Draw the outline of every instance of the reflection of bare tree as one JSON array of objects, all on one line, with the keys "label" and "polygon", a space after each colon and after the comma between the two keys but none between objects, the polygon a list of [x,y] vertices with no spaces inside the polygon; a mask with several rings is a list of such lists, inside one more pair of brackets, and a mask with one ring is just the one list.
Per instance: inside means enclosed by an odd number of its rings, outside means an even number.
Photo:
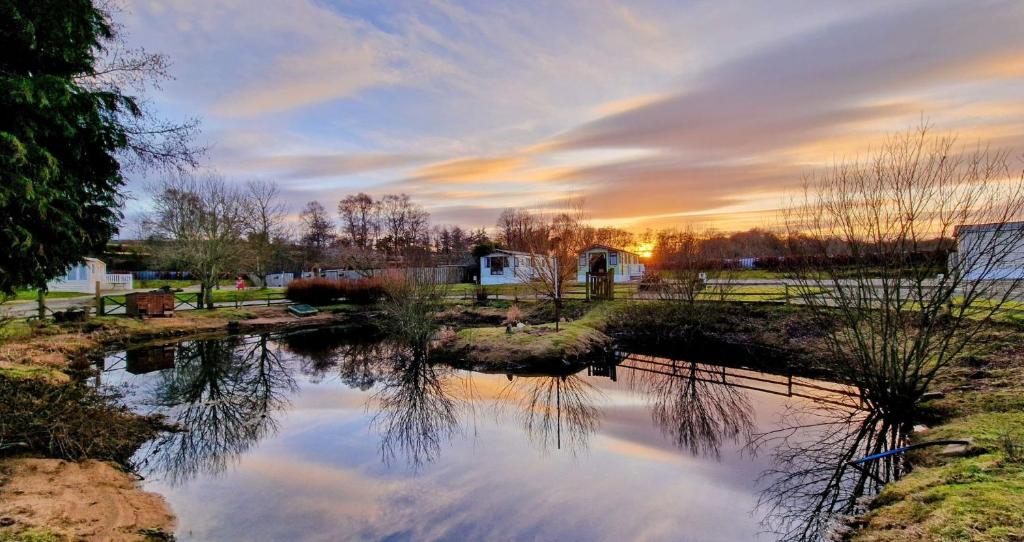
[{"label": "reflection of bare tree", "polygon": [[586,449],[590,436],[597,430],[599,423],[599,411],[593,406],[591,395],[601,391],[577,375],[559,376],[518,377],[513,379],[501,395],[518,398],[523,426],[529,438],[543,450],[566,447],[574,453]]},{"label": "reflection of bare tree", "polygon": [[272,413],[286,405],[286,393],[295,390],[295,382],[275,352],[268,347],[268,338],[264,336],[245,339],[235,338],[192,341],[179,344],[174,370],[163,371],[151,403],[181,430],[167,434],[150,445],[150,453],[139,467],[163,473],[171,483],[181,483],[201,474],[216,474],[225,470],[228,464],[264,437],[277,429]]},{"label": "reflection of bare tree", "polygon": [[837,518],[857,512],[861,497],[873,495],[886,483],[899,478],[906,468],[903,458],[897,455],[853,466],[848,462],[901,446],[905,443],[908,426],[901,422],[892,422],[877,412],[819,406],[812,408],[795,409],[787,413],[779,429],[757,436],[751,446],[772,448],[773,467],[762,473],[761,480],[766,485],[759,499],[758,508],[764,512],[763,525],[781,540],[807,541],[824,539],[834,529]]},{"label": "reflection of bare tree", "polygon": [[718,458],[722,443],[728,440],[735,442],[748,442],[753,430],[752,408],[745,393],[722,382],[712,382],[714,372],[707,366],[692,362],[672,360],[664,360],[657,373],[637,369],[631,372],[631,382],[634,387],[647,393],[653,401],[651,414],[655,424],[681,449],[687,450],[690,454]]},{"label": "reflection of bare tree", "polygon": [[436,460],[442,442],[452,437],[458,429],[458,415],[459,403],[449,388],[448,378],[453,369],[427,363],[424,357],[408,350],[394,346],[383,345],[378,351],[387,368],[375,398],[379,404],[379,412],[373,417],[373,424],[381,432],[381,452],[386,463],[400,455],[404,456],[413,467]]}]

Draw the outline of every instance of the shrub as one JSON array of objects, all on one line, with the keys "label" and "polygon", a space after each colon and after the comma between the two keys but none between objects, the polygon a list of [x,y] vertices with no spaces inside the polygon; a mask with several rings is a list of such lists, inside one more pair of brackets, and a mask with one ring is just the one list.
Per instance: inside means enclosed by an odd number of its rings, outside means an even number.
[{"label": "shrub", "polygon": [[313,305],[326,305],[344,297],[345,291],[340,281],[320,278],[294,280],[287,285],[285,296],[292,301]]},{"label": "shrub", "polygon": [[370,304],[378,302],[383,296],[385,292],[385,287],[383,279],[377,278],[371,278],[352,280],[336,280],[320,278],[295,280],[288,284],[285,295],[289,299],[296,302],[314,305],[323,305],[330,304],[340,299],[356,304]]},{"label": "shrub", "polygon": [[355,280],[345,280],[341,281],[344,298],[351,303],[364,305],[376,303],[382,299],[386,292],[386,285],[384,279],[375,277]]}]

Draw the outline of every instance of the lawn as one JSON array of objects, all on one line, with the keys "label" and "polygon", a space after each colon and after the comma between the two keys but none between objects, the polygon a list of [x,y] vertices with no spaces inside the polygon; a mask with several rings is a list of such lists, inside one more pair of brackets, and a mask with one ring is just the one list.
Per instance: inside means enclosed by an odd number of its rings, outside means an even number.
[{"label": "lawn", "polygon": [[[253,288],[240,291],[233,289],[229,290],[225,289],[217,290],[213,290],[212,295],[212,299],[214,303],[218,303],[240,301],[248,301],[265,300],[269,297],[274,300],[283,298],[284,288],[275,288],[257,289]],[[119,295],[105,296],[108,303],[125,303],[125,295]],[[177,299],[186,299],[190,300],[199,293],[197,292],[191,292],[187,293],[176,293]]]},{"label": "lawn", "polygon": [[[14,301],[36,301],[39,292],[35,289],[25,289],[23,290],[17,290],[14,297],[11,299]],[[68,292],[47,292],[45,296],[46,299],[54,299],[80,297],[92,295],[88,293]]]}]

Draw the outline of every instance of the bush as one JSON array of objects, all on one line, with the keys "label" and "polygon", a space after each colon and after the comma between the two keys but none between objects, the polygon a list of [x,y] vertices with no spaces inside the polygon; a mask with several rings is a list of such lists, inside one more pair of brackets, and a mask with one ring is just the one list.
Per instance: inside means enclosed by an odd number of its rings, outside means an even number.
[{"label": "bush", "polygon": [[372,278],[353,280],[336,280],[320,278],[297,280],[290,282],[286,289],[285,296],[292,301],[314,305],[323,305],[330,304],[340,299],[356,304],[371,304],[380,300],[385,293],[384,280],[377,278]]},{"label": "bush", "polygon": [[376,303],[382,299],[386,292],[386,287],[384,279],[380,278],[366,278],[368,279],[348,280],[340,281],[344,292],[343,296],[351,303],[364,305]]},{"label": "bush", "polygon": [[286,286],[285,296],[290,300],[311,305],[324,305],[329,304],[343,297],[345,292],[340,281],[319,278],[294,280]]}]

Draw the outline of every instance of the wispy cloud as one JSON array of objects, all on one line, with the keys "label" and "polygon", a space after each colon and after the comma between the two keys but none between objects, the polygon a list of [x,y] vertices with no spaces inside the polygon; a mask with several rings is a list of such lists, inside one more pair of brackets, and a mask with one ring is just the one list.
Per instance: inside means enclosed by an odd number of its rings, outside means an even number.
[{"label": "wispy cloud", "polygon": [[296,198],[334,198],[355,190],[404,190],[420,198],[435,215],[487,226],[505,205],[548,205],[570,190],[583,193],[595,219],[632,225],[696,219],[739,225],[779,203],[773,199],[809,170],[842,155],[863,152],[885,134],[927,118],[938,127],[1004,145],[1024,144],[1024,110],[1018,97],[1024,90],[1024,5],[1018,3],[905,0],[855,3],[793,0],[755,5],[737,1],[680,3],[655,0],[626,4],[613,1],[482,3],[443,0],[427,3],[378,4],[299,0],[283,4],[265,0],[190,1],[133,4],[125,21],[138,44],[172,55],[177,77],[156,100],[170,112],[203,116],[214,148],[209,164],[235,176],[279,178]]}]

